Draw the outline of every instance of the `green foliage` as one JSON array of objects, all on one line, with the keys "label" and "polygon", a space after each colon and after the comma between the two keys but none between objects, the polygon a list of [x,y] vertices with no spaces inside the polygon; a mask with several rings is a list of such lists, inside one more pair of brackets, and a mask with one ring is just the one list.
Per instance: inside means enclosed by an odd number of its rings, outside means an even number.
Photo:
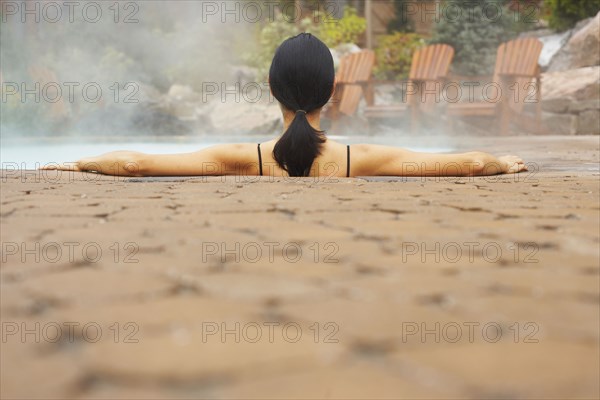
[{"label": "green foliage", "polygon": [[278,46],[286,39],[297,35],[302,32],[310,33],[316,36],[331,48],[343,43],[355,43],[360,35],[366,30],[366,20],[358,16],[355,8],[345,7],[343,19],[334,19],[328,18],[323,14],[315,13],[315,18],[304,18],[297,26],[293,19],[281,13],[277,14],[273,20],[263,25],[258,33],[257,45],[244,55],[244,61],[258,70],[258,78],[266,80],[273,56]]},{"label": "green foliage", "polygon": [[[281,42],[300,33],[300,29],[295,23],[282,13],[278,13],[273,20],[263,26],[258,35],[257,45],[244,55],[243,59],[247,63],[258,70],[258,78],[266,80],[272,59],[275,52]],[[305,19],[302,24],[310,21]]]},{"label": "green foliage", "polygon": [[376,53],[377,65],[374,71],[376,78],[387,80],[399,80],[406,79],[410,71],[413,53],[425,44],[424,40],[419,34],[411,33],[396,32],[392,34],[379,37],[378,41],[379,45],[375,51]]},{"label": "green foliage", "polygon": [[414,6],[416,0],[395,0],[394,3],[395,14],[395,18],[391,20],[388,24],[388,32],[392,33],[396,31],[401,32],[414,32],[414,25],[412,20],[408,16],[408,7]]},{"label": "green foliage", "polygon": [[549,13],[549,26],[557,30],[562,31],[572,28],[577,22],[586,18],[595,16],[600,10],[600,2],[596,0],[546,0],[545,3]]},{"label": "green foliage", "polygon": [[[454,72],[465,75],[484,75],[491,74],[493,70],[497,48],[503,42],[513,39],[520,30],[515,14],[507,9],[505,0],[478,0],[476,5],[473,0],[452,0],[452,4],[458,4],[464,12],[455,14],[450,18],[441,18],[439,23],[435,24],[432,37],[429,42],[430,44],[443,43],[450,45],[456,50],[452,68]],[[502,12],[494,13],[494,10],[502,10]],[[483,10],[488,10],[488,14]]]},{"label": "green foliage", "polygon": [[357,15],[356,9],[349,7],[345,7],[343,17],[338,20],[329,18],[321,21],[320,25],[318,25],[317,34],[322,41],[330,47],[335,47],[343,43],[356,43],[362,33],[363,34],[366,30],[367,26],[366,19]]}]

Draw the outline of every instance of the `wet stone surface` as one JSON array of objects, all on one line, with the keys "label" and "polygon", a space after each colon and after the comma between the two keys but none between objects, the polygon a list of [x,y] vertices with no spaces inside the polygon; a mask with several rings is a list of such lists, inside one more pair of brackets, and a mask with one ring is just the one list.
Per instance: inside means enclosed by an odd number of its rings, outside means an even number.
[{"label": "wet stone surface", "polygon": [[523,156],[533,171],[521,175],[472,178],[357,178],[336,180],[252,178],[121,178],[75,174],[53,177],[2,171],[1,210],[2,264],[0,270],[0,311],[2,326],[0,393],[2,398],[374,398],[599,398],[600,271],[599,138],[522,137],[458,141],[457,147]]}]

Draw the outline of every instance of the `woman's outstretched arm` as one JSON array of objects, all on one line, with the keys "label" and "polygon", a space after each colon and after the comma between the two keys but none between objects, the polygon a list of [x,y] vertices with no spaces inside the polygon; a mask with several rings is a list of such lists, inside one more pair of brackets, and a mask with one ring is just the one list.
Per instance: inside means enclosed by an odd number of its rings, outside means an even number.
[{"label": "woman's outstretched arm", "polygon": [[478,151],[456,154],[444,154],[415,152],[400,148],[378,145],[352,145],[353,175],[414,176],[479,176],[516,173],[528,170],[522,159],[516,156],[509,156],[496,157],[490,154]]},{"label": "woman's outstretched arm", "polygon": [[210,147],[196,152],[176,154],[148,154],[130,151],[116,151],[93,157],[87,157],[71,163],[55,164],[50,164],[40,168],[50,170],[63,170],[85,172],[95,172],[108,175],[123,176],[211,176],[240,174],[253,175],[257,173],[258,167],[255,159],[256,145],[252,144],[225,144]]}]

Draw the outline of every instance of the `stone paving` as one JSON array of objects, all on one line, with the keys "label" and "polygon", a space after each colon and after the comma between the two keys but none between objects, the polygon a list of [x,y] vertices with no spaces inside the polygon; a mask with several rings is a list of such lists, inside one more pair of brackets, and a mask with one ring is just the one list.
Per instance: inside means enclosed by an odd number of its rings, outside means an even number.
[{"label": "stone paving", "polygon": [[0,398],[213,398],[217,399],[310,398],[599,398],[600,255],[599,138],[595,137],[521,137],[456,140],[455,146],[523,156],[531,171],[520,175],[471,178],[357,178],[336,180],[252,178],[120,178],[83,174],[2,171],[1,203],[2,264],[0,274],[2,336],[0,362]]}]

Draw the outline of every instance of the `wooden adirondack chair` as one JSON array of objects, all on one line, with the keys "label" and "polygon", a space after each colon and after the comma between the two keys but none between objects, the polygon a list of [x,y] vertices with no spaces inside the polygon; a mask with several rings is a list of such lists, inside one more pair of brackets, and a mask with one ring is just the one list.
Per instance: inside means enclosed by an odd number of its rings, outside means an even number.
[{"label": "wooden adirondack chair", "polygon": [[346,116],[351,116],[355,114],[361,98],[364,94],[364,86],[370,79],[375,62],[375,55],[373,51],[369,50],[363,50],[359,52],[348,54],[340,60],[340,65],[336,77],[336,88],[328,107],[325,112],[324,116],[332,120],[334,129],[338,125],[341,119]]},{"label": "wooden adirondack chair", "polygon": [[[454,117],[475,116],[480,116],[496,118],[499,124],[499,130],[502,135],[508,135],[511,121],[525,129],[539,133],[541,129],[541,83],[540,68],[538,62],[543,45],[537,38],[526,38],[509,41],[499,46],[497,53],[493,82],[499,85],[501,92],[496,99],[487,99],[487,101],[464,102],[449,104],[447,110],[447,115],[451,122]],[[535,114],[532,118],[524,113],[525,103],[535,103]]]},{"label": "wooden adirondack chair", "polygon": [[[406,102],[392,105],[375,105],[373,95],[367,96],[369,106],[365,109],[365,117],[369,120],[376,118],[387,118],[402,117],[409,109],[411,117],[411,132],[416,132],[420,124],[420,120],[423,112],[436,110],[436,99],[441,98],[440,93],[454,55],[454,50],[451,46],[444,44],[435,44],[417,50],[413,56],[408,81],[406,85]],[[422,95],[423,89],[427,90],[426,95]],[[372,84],[368,91],[373,92]]]}]

